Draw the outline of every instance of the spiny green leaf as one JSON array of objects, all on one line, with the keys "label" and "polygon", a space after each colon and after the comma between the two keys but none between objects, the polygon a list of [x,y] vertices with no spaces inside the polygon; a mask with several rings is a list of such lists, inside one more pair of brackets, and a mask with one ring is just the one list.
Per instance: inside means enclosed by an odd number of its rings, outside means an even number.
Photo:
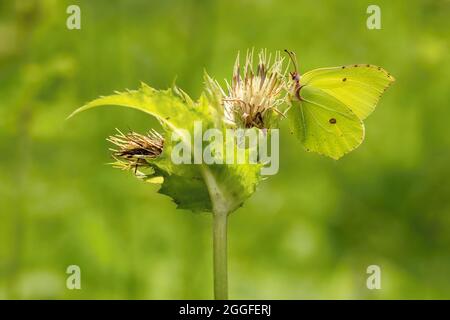
[{"label": "spiny green leaf", "polygon": [[176,95],[172,89],[164,90],[155,90],[142,82],[140,90],[129,90],[125,92],[117,92],[113,95],[101,97],[90,102],[76,110],[68,117],[70,118],[83,111],[102,106],[113,105],[137,109],[155,117],[161,122],[164,127],[168,127],[171,130],[176,132],[178,128],[187,128],[196,120],[201,120],[200,113],[196,110],[194,105],[190,105],[181,99],[179,95]]},{"label": "spiny green leaf", "polygon": [[[166,132],[163,151],[159,156],[153,159],[147,160],[153,171],[146,175],[139,172],[139,177],[150,183],[162,184],[159,193],[170,196],[180,209],[188,209],[194,211],[212,211],[217,201],[212,191],[212,184],[218,187],[223,198],[219,200],[226,203],[228,213],[240,207],[243,203],[255,190],[256,186],[261,179],[260,172],[262,165],[258,164],[215,165],[197,164],[174,164],[171,158],[172,151],[176,143],[189,143],[194,134],[194,121],[201,121],[203,130],[214,128],[224,130],[222,107],[218,99],[213,99],[211,95],[203,93],[197,101],[193,101],[185,92],[176,87],[169,90],[160,91],[143,84],[139,90],[129,90],[93,100],[73,113],[69,117],[89,109],[107,105],[116,105],[140,110],[159,119]],[[172,133],[176,133],[181,137],[178,141],[172,139]],[[189,131],[190,137],[184,134],[184,130]],[[208,172],[208,179],[205,178],[204,172]]]}]

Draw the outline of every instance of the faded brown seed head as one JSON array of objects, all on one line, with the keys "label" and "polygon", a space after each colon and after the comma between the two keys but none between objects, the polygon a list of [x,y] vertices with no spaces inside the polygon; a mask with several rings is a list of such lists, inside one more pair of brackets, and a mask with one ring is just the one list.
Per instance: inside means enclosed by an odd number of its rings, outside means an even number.
[{"label": "faded brown seed head", "polygon": [[110,149],[113,153],[113,158],[118,162],[114,163],[115,167],[125,170],[136,169],[140,167],[148,167],[149,165],[147,161],[157,157],[163,152],[164,138],[159,133],[154,130],[151,130],[145,135],[140,134],[135,132],[131,132],[124,134],[120,130],[116,129],[118,133],[107,138],[108,141],[118,147],[117,149]]}]

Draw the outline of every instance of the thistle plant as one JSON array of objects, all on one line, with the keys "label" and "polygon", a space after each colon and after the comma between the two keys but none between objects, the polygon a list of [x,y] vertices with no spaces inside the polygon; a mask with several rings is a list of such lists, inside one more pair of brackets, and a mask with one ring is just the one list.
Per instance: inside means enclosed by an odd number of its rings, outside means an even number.
[{"label": "thistle plant", "polygon": [[154,129],[150,130],[145,136],[138,133],[132,132],[125,134],[118,129],[116,129],[118,133],[107,138],[109,142],[116,146],[116,149],[110,148],[113,157],[116,161],[112,163],[113,167],[125,170],[134,170],[134,174],[138,177],[144,178],[148,175],[139,170],[151,168],[148,163],[162,154],[164,143],[164,138]]},{"label": "thistle plant", "polygon": [[[255,64],[253,51],[247,53],[243,68],[238,54],[232,73],[232,78],[223,85],[205,72],[204,79],[204,90],[198,99],[194,100],[183,90],[175,86],[166,90],[156,90],[143,83],[138,90],[129,90],[98,98],[74,111],[70,117],[82,111],[100,106],[113,105],[137,109],[158,119],[161,125],[160,134],[154,128],[143,134],[133,132],[123,133],[119,130],[107,139],[113,145],[111,149],[114,167],[127,171],[144,181],[160,185],[158,192],[172,198],[178,209],[212,213],[213,239],[214,295],[216,299],[228,299],[227,250],[227,224],[229,215],[240,207],[255,191],[257,186],[263,178],[268,162],[265,146],[247,143],[246,137],[256,137],[259,144],[269,137],[278,137],[279,122],[285,118],[290,120],[291,127],[307,151],[313,151],[337,159],[359,146],[364,137],[364,125],[362,121],[373,111],[381,95],[394,79],[390,74],[380,67],[363,64],[317,69],[300,75],[294,53],[286,50],[289,61],[278,52],[272,56],[262,49]],[[215,130],[213,134],[202,135],[203,130]],[[205,147],[203,141],[209,141]],[[272,148],[272,153],[279,151]],[[293,66],[289,73],[291,61]]]},{"label": "thistle plant", "polygon": [[227,83],[226,91],[225,92],[217,82],[212,83],[216,90],[222,92],[222,100],[225,116],[225,120],[233,126],[248,128],[256,127],[260,129],[265,129],[270,125],[272,116],[276,117],[283,114],[276,108],[283,104],[284,100],[281,96],[285,87],[285,74],[287,73],[282,71],[282,67],[283,60],[277,51],[273,65],[267,56],[266,51],[262,51],[259,55],[259,61],[257,67],[256,74],[253,69],[253,53],[247,53],[243,73],[241,75],[240,58],[238,53],[233,70],[231,85]]}]

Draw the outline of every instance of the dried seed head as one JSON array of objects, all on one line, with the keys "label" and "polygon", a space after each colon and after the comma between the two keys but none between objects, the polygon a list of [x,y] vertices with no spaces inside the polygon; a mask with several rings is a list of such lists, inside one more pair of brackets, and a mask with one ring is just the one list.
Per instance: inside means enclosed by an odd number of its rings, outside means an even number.
[{"label": "dried seed head", "polygon": [[281,112],[276,108],[284,101],[284,97],[281,96],[286,86],[286,70],[282,70],[283,59],[278,51],[276,54],[273,63],[271,63],[271,55],[267,56],[266,50],[262,50],[258,56],[259,62],[255,73],[253,67],[253,51],[247,53],[242,75],[241,73],[240,60],[238,55],[234,66],[231,84],[227,83],[227,94],[222,89],[225,120],[238,126],[248,128],[257,127],[262,129],[267,127],[267,119],[268,111],[272,110],[281,115]]},{"label": "dried seed head", "polygon": [[107,140],[119,148],[117,149],[110,149],[113,153],[113,158],[117,161],[112,165],[123,170],[128,170],[132,169],[136,171],[140,167],[149,167],[149,164],[147,160],[153,159],[159,156],[163,152],[164,138],[159,133],[154,130],[150,130],[146,135],[142,135],[135,132],[130,132],[126,134],[117,129],[118,134],[110,136]]}]

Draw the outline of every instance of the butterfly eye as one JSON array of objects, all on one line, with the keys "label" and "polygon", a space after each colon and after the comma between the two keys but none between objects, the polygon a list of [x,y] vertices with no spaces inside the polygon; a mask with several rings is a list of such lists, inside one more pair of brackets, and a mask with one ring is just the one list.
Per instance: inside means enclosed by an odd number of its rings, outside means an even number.
[{"label": "butterfly eye", "polygon": [[300,79],[300,77],[298,73],[296,72],[290,72],[290,73],[292,80],[298,82]]}]

